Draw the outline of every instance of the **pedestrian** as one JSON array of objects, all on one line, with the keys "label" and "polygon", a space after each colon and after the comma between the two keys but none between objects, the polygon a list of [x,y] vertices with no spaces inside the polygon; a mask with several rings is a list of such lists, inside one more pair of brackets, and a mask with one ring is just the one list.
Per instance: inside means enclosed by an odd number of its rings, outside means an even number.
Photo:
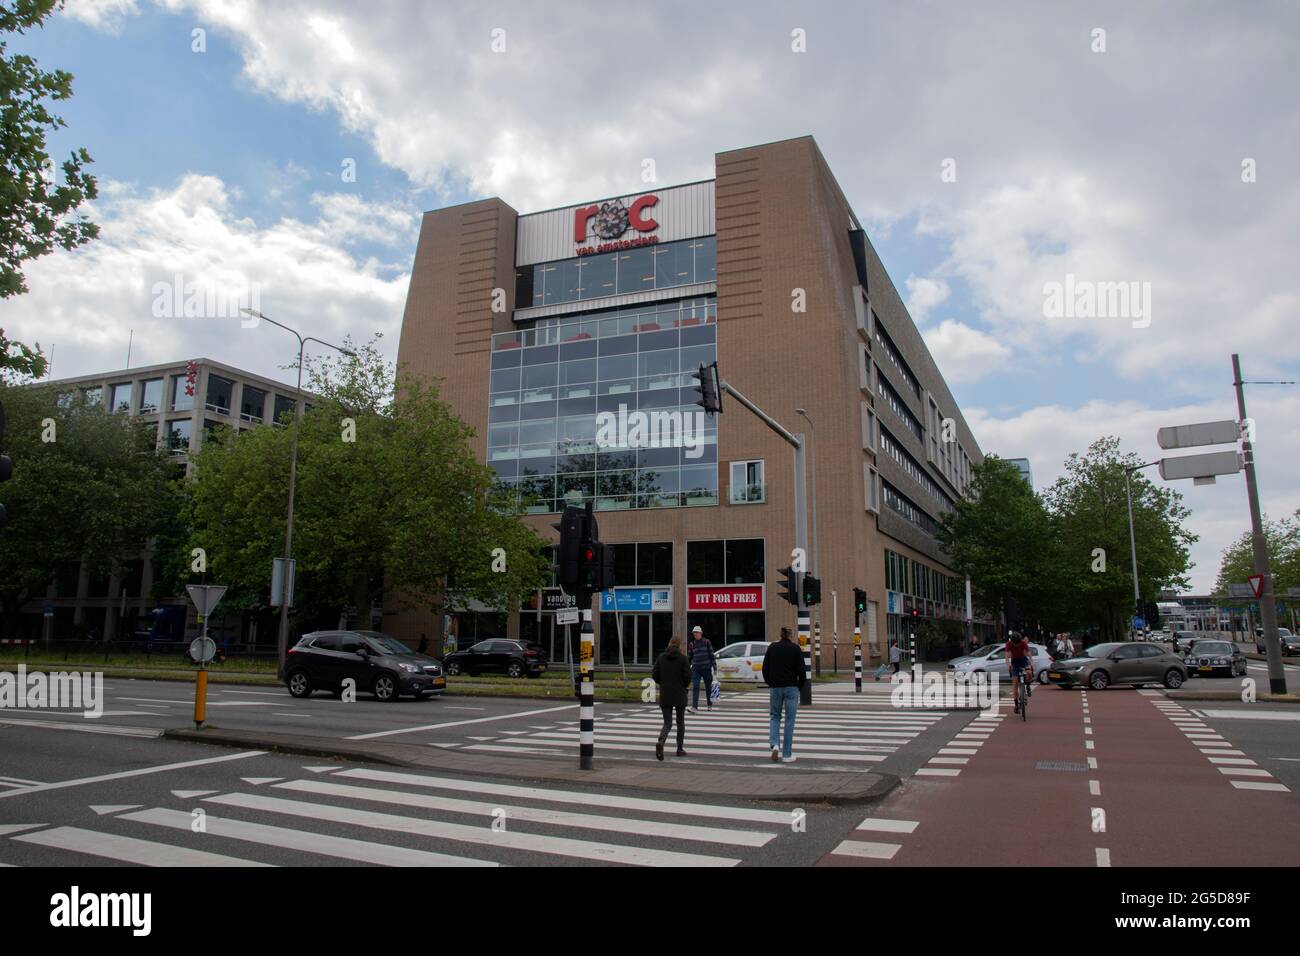
[{"label": "pedestrian", "polygon": [[1064,652],[1067,659],[1074,658],[1076,651],[1074,643],[1070,634],[1067,633],[1063,635],[1064,639]]},{"label": "pedestrian", "polygon": [[684,720],[687,691],[692,682],[691,668],[682,649],[683,642],[680,634],[675,634],[664,652],[660,654],[653,665],[652,676],[658,686],[658,699],[664,722],[656,746],[656,756],[661,762],[664,758],[664,748],[672,723],[674,710],[676,714],[677,756],[687,756],[684,747]]},{"label": "pedestrian", "polygon": [[[762,676],[769,689],[770,720],[769,739],[772,761],[788,763],[796,761],[792,749],[795,720],[801,692],[806,679],[803,655],[799,647],[792,641],[790,627],[781,627],[779,640],[769,645],[765,653],[762,666]],[[783,738],[778,749],[782,717],[785,721]]]},{"label": "pedestrian", "polygon": [[894,674],[898,674],[900,669],[901,657],[901,652],[896,638],[891,641],[889,652],[889,659]]},{"label": "pedestrian", "polygon": [[422,654],[426,654],[428,647],[428,639],[426,633],[421,632],[419,642],[417,648],[417,653]]},{"label": "pedestrian", "polygon": [[701,626],[697,625],[692,630],[692,640],[689,657],[692,670],[692,688],[690,713],[698,713],[699,688],[703,683],[707,707],[710,712],[713,708],[711,693],[712,687],[712,677],[716,658],[711,642],[705,637]]}]

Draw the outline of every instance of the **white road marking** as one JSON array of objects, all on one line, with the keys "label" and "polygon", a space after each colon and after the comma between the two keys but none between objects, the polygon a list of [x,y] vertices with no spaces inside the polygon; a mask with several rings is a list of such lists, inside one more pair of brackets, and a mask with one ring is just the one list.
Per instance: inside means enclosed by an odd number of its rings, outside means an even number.
[{"label": "white road marking", "polygon": [[1300,721],[1300,712],[1291,711],[1253,710],[1205,710],[1201,711],[1207,718],[1218,719],[1245,719],[1279,721]]},{"label": "white road marking", "polygon": [[123,811],[137,809],[143,805],[90,805],[90,809],[98,815],[106,815],[119,813]]},{"label": "white road marking", "polygon": [[86,785],[147,775],[175,770],[224,762],[264,755],[265,751],[246,751],[238,753],[137,769],[133,770],[38,785],[24,790],[0,793],[0,800],[13,796]]},{"label": "white road marking", "polygon": [[927,762],[930,764],[947,764],[964,765],[969,762],[969,757],[960,757],[934,756]]},{"label": "white road marking", "polygon": [[1208,759],[1212,764],[1257,766],[1256,762],[1251,759],[1243,757],[1238,758],[1232,757],[1209,756]]},{"label": "white road marking", "polygon": [[1235,767],[1225,767],[1221,766],[1217,768],[1221,774],[1232,776],[1272,777],[1271,773],[1267,770]]},{"label": "white road marking", "polygon": [[1103,848],[1096,848],[1096,865],[1099,867],[1111,867],[1110,853],[1109,849]]},{"label": "white road marking", "polygon": [[426,725],[355,735],[344,739],[357,740],[370,739],[408,733],[414,733],[463,725],[504,720],[577,709],[579,704],[570,704],[561,706],[465,720]]},{"label": "white road marking", "polygon": [[942,776],[949,777],[959,775],[960,770],[956,769],[947,769],[922,767],[914,773],[918,776],[922,775],[929,776]]},{"label": "white road marking", "polygon": [[856,829],[879,832],[913,833],[919,825],[919,821],[876,818],[867,818],[857,825]]},{"label": "white road marking", "polygon": [[1096,780],[1089,780],[1090,795],[1096,796],[1100,796],[1100,783]]},{"label": "white road marking", "polygon": [[13,837],[16,841],[147,866],[164,867],[193,866],[237,866],[260,867],[269,865],[213,853],[72,827],[59,827]]},{"label": "white road marking", "polygon": [[898,844],[876,843],[850,839],[842,841],[832,852],[833,855],[847,856],[857,858],[889,860],[893,858],[902,846]]},{"label": "white road marking", "polygon": [[1290,792],[1287,786],[1277,783],[1267,783],[1252,781],[1247,781],[1233,780],[1231,782],[1233,786],[1240,789],[1276,791],[1283,792]]},{"label": "white road marking", "polygon": [[[500,865],[495,862],[364,841],[231,819],[207,814],[205,820],[206,834],[270,846],[377,865],[396,866],[471,866],[494,867]],[[122,819],[190,831],[193,817],[187,812],[157,808],[125,815]]]},{"label": "white road marking", "polygon": [[209,798],[205,802],[251,809],[462,842],[591,860],[650,866],[736,866],[740,860],[669,851],[585,841],[509,831],[495,831],[486,826],[470,826],[308,802],[282,799],[251,794],[233,793]]}]

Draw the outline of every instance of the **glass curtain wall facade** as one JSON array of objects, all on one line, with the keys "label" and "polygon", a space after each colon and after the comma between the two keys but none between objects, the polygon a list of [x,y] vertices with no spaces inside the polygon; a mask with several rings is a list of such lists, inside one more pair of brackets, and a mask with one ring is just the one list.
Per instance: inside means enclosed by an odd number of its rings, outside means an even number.
[{"label": "glass curtain wall facade", "polygon": [[[515,489],[523,509],[531,514],[555,512],[593,499],[598,510],[714,505],[718,503],[716,423],[709,421],[697,404],[696,368],[716,359],[716,298],[709,296],[539,320],[533,328],[494,335],[489,392],[488,461],[504,484]],[[630,426],[597,447],[597,415],[606,411]],[[660,428],[638,441],[630,413],[647,413],[644,419]]]}]

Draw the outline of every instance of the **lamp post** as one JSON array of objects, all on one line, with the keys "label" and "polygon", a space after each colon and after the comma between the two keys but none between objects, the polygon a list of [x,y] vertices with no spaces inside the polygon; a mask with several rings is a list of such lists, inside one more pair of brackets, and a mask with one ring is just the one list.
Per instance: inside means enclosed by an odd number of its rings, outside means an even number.
[{"label": "lamp post", "polygon": [[268,322],[293,334],[300,344],[297,368],[296,398],[293,419],[292,444],[284,563],[282,569],[280,617],[277,644],[277,676],[283,680],[289,628],[288,618],[293,527],[299,422],[303,409],[303,400],[301,384],[306,342],[313,341],[334,349],[344,355],[355,358],[357,353],[312,336],[304,337],[294,329],[268,317],[256,310],[242,308],[242,312],[256,319]]},{"label": "lamp post", "polygon": [[[820,579],[818,548],[817,489],[816,475],[817,471],[815,453],[815,425],[804,408],[798,408],[795,412],[809,422],[811,437],[810,443],[812,508],[812,566],[813,576]],[[816,628],[820,633],[820,605],[817,605],[815,612]],[[820,676],[820,653],[816,660],[816,673]]]},{"label": "lamp post", "polygon": [[1141,601],[1137,567],[1135,537],[1130,482],[1131,472],[1156,465],[1159,461],[1124,467],[1127,507],[1131,552],[1134,594],[1134,617],[1141,613]]}]

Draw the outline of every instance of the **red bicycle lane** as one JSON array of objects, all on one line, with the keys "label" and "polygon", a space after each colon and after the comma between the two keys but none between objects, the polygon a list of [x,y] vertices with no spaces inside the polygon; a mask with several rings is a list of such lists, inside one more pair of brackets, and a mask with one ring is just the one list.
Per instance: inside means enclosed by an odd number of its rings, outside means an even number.
[{"label": "red bicycle lane", "polygon": [[[1198,722],[1186,710],[1173,710],[1182,728],[1156,706],[1165,696],[1147,696],[1125,687],[1087,693],[1098,768],[1091,778],[1097,780],[1099,792],[1090,796],[1091,806],[1103,812],[1105,832],[1095,834],[1098,846],[1108,847],[1112,866],[1294,866],[1300,857],[1300,803],[1293,792],[1235,788],[1234,780],[1253,786],[1261,771],[1210,728],[1197,729]],[[1097,813],[1074,825],[1092,829]]]},{"label": "red bicycle lane", "polygon": [[[1009,701],[1004,700],[999,710],[1003,717],[955,778],[912,777],[870,811],[868,816],[835,851],[822,858],[817,865],[916,866],[1096,866],[1096,842],[1087,822],[1090,814],[1089,769],[1080,693],[1039,685],[1032,698],[1027,722],[1012,714]],[[950,746],[959,747],[964,741],[955,738]]]}]

